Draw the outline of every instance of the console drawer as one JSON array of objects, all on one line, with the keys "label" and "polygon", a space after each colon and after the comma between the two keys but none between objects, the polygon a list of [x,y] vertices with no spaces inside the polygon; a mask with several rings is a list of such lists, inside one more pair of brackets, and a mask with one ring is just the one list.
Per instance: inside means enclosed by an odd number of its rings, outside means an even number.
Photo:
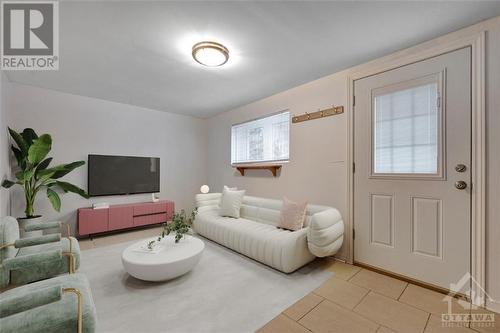
[{"label": "console drawer", "polygon": [[145,203],[140,205],[134,206],[134,216],[153,214],[160,213],[165,213],[167,209],[166,205],[163,201],[163,203]]},{"label": "console drawer", "polygon": [[134,226],[138,226],[145,225],[163,223],[167,221],[167,214],[165,213],[161,213],[159,214],[149,215],[139,216],[135,216],[133,219]]}]

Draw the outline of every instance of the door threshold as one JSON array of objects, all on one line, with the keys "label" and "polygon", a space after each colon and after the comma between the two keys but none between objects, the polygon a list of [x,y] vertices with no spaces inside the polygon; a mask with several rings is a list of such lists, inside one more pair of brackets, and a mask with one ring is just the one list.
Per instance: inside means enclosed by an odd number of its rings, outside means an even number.
[{"label": "door threshold", "polygon": [[445,295],[449,295],[455,298],[465,300],[468,302],[471,302],[470,297],[463,293],[457,293],[446,288],[444,288],[425,282],[402,275],[389,271],[373,266],[356,261],[354,261],[353,265],[378,273],[394,278],[416,285],[425,288]]}]

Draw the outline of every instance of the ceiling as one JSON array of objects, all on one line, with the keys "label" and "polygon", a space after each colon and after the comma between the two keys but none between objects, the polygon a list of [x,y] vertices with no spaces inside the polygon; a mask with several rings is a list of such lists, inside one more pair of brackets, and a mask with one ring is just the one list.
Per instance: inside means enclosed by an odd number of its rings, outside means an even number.
[{"label": "ceiling", "polygon": [[[370,1],[336,2],[157,2],[138,1],[134,2],[60,2],[60,70],[43,72],[13,71],[7,74],[10,81],[76,94],[135,105],[170,112],[206,118],[301,84],[436,37],[500,14],[500,1],[440,2]],[[230,49],[230,61],[221,68],[207,68],[196,63],[190,56],[192,44],[207,39],[221,42]]]}]

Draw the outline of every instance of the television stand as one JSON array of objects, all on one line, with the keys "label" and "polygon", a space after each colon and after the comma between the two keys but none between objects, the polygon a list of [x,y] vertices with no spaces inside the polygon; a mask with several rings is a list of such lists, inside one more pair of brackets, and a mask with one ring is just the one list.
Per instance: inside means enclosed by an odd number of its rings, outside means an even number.
[{"label": "television stand", "polygon": [[107,232],[133,228],[138,227],[163,223],[167,222],[172,218],[175,206],[173,201],[163,200],[164,201],[113,205],[108,208],[101,209],[85,208],[78,209],[78,232],[80,236],[105,233]]}]

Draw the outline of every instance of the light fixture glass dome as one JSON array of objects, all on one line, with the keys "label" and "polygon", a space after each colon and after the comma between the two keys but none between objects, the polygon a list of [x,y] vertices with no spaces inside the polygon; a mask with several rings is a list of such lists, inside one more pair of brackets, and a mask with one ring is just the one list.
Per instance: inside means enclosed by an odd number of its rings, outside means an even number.
[{"label": "light fixture glass dome", "polygon": [[202,194],[206,194],[209,193],[210,190],[208,185],[202,185],[200,189],[200,191]]},{"label": "light fixture glass dome", "polygon": [[192,55],[195,60],[199,63],[206,66],[213,67],[221,66],[227,62],[229,58],[229,52],[227,48],[221,44],[214,42],[207,41],[203,41],[198,43],[193,46],[192,51]]}]

